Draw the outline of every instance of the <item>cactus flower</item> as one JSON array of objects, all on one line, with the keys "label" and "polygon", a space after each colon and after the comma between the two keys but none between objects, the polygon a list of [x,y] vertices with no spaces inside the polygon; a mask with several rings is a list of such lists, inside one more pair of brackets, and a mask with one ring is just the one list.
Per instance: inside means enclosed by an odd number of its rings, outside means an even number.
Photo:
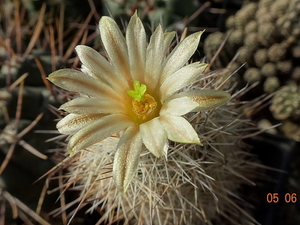
[{"label": "cactus flower", "polygon": [[204,71],[206,64],[197,62],[188,65],[188,61],[197,49],[202,32],[193,33],[182,41],[167,55],[170,44],[174,37],[174,32],[164,33],[160,25],[156,28],[148,43],[143,25],[136,12],[131,18],[127,28],[125,38],[113,19],[103,16],[99,23],[100,33],[103,45],[106,51],[105,57],[90,47],[79,45],[75,49],[82,64],[81,71],[73,69],[61,69],[49,75],[48,79],[56,85],[66,90],[79,93],[78,97],[62,105],[60,108],[70,113],[56,125],[60,133],[72,135],[67,146],[68,150],[71,155],[111,136],[117,134],[121,136],[116,149],[113,167],[113,175],[116,185],[120,192],[125,193],[138,167],[139,159],[142,149],[146,149],[158,158],[167,154],[169,140],[176,142],[197,144],[201,145],[198,135],[192,126],[182,115],[194,111],[204,111],[213,109],[227,102],[231,94],[217,90],[188,90],[186,87],[194,82]]}]

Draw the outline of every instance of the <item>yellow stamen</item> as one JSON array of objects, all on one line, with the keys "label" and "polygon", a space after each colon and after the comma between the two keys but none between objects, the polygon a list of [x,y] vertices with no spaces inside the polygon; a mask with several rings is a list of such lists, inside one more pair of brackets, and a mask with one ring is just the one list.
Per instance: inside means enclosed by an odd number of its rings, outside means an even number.
[{"label": "yellow stamen", "polygon": [[135,99],[132,100],[132,105],[134,113],[140,118],[144,120],[152,111],[156,108],[157,104],[155,100],[152,96],[148,94],[145,94],[143,95],[144,101],[145,102],[139,101]]}]

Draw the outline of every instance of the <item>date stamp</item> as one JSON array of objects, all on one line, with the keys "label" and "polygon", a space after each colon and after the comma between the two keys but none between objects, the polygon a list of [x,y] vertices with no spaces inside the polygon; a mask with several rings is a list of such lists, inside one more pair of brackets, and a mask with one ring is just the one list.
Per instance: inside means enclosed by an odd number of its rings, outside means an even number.
[{"label": "date stamp", "polygon": [[[283,196],[284,198],[284,202],[287,203],[296,203],[297,201],[297,194],[295,193],[287,193]],[[279,194],[277,193],[268,193],[266,197],[267,202],[270,203],[278,203],[280,200]]]}]

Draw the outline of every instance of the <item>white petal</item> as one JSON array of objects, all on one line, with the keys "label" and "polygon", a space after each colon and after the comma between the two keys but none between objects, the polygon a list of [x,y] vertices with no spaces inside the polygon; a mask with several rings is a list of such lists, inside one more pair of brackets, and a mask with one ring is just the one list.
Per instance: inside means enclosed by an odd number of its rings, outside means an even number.
[{"label": "white petal", "polygon": [[142,141],[139,130],[138,126],[131,126],[125,131],[120,140],[118,144],[117,151],[114,158],[113,169],[113,177],[116,183],[116,186],[121,193],[125,193],[130,183],[137,171],[138,164],[142,147]]},{"label": "white petal", "polygon": [[202,31],[190,35],[177,45],[175,48],[168,57],[160,78],[160,83],[162,83],[171,75],[176,71],[182,67],[187,62],[197,49],[201,35],[204,32]]},{"label": "white petal", "polygon": [[219,90],[214,90],[206,89],[204,90],[195,90],[187,92],[183,92],[173,96],[172,99],[178,98],[187,97],[198,105],[193,111],[205,111],[213,109],[222,105],[229,101],[229,100],[231,96],[229,93]]},{"label": "white petal", "polygon": [[164,47],[164,34],[162,30],[161,26],[158,26],[150,38],[150,42],[147,48],[146,59],[146,68],[144,80],[147,85],[147,87],[154,89],[159,80],[162,69],[162,64],[164,61],[165,56]]},{"label": "white petal", "polygon": [[83,70],[87,70],[90,73],[95,77],[100,79],[100,80],[105,82],[114,88],[123,87],[121,86],[127,85],[127,83],[125,79],[114,72],[114,69],[110,63],[99,53],[93,49],[87,46],[82,45],[78,45],[75,49],[81,62],[83,63]]},{"label": "white petal", "polygon": [[110,113],[114,114],[119,113],[124,111],[124,106],[119,102],[115,100],[111,99],[106,99],[90,98],[78,97],[62,105],[59,109],[62,109],[70,113],[80,114],[101,113]]},{"label": "white petal", "polygon": [[201,74],[205,69],[207,65],[207,64],[197,62],[184,67],[180,69],[166,79],[163,83],[160,88],[161,97],[161,101],[163,102],[177,91],[191,84],[197,77],[201,75]]},{"label": "white petal", "polygon": [[168,50],[169,50],[171,43],[175,36],[176,32],[174,31],[170,32],[168,32],[164,33],[164,55],[166,55]]},{"label": "white petal", "polygon": [[130,67],[128,54],[127,50],[126,41],[123,35],[115,21],[111,17],[103,16],[100,20],[99,24],[100,32],[101,39],[108,55],[110,63],[114,66],[115,72],[119,73],[119,76],[123,76],[127,81],[130,86],[133,82],[130,71]]},{"label": "white petal", "polygon": [[68,151],[72,154],[103,140],[103,139],[108,137],[115,133],[119,132],[125,129],[134,123],[126,116],[121,114],[114,114],[103,117],[84,127],[72,136],[68,144]]},{"label": "white petal", "polygon": [[113,89],[104,83],[100,82],[94,78],[86,75],[83,72],[72,69],[61,69],[50,74],[47,79],[59,87],[60,87],[69,91],[71,91],[85,94],[91,96],[96,97],[111,98],[115,99],[120,100],[121,98]]},{"label": "white petal", "polygon": [[201,143],[197,134],[194,129],[189,122],[182,117],[178,116],[174,116],[168,115],[169,116],[163,115],[159,117],[159,120],[163,126],[167,134],[168,139],[176,142],[187,143],[193,143],[201,145]]},{"label": "white petal", "polygon": [[193,110],[198,107],[198,103],[194,101],[188,97],[186,96],[185,96],[173,99],[163,104],[161,109],[160,111],[160,115],[173,115],[180,116],[192,111]]},{"label": "white petal", "polygon": [[76,132],[89,124],[101,118],[107,114],[90,114],[80,115],[74,114],[70,114],[66,116],[63,119],[58,122],[56,126],[59,132],[63,134],[72,134]]},{"label": "white petal", "polygon": [[168,146],[168,142],[166,133],[163,127],[159,121],[157,117],[153,119],[140,125],[140,130],[143,142],[147,149],[153,154],[157,157],[161,157],[162,156],[167,152]]},{"label": "white petal", "polygon": [[145,67],[146,51],[146,35],[143,24],[137,15],[137,13],[135,13],[131,18],[127,28],[126,36],[126,40],[127,44],[129,57],[131,72],[133,79],[142,82],[144,82],[143,78],[144,76]]}]

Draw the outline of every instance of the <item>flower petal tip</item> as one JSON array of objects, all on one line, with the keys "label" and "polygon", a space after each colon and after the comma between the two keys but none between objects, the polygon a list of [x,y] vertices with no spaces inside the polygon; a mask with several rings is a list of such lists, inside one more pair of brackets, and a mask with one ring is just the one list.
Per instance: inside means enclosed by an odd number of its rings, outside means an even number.
[{"label": "flower petal tip", "polygon": [[68,152],[70,156],[74,155],[76,152],[71,148],[67,148],[67,152]]},{"label": "flower petal tip", "polygon": [[110,17],[106,16],[102,16],[99,22],[100,29],[101,27],[102,26],[110,26],[111,23],[115,23],[115,21]]},{"label": "flower petal tip", "polygon": [[200,31],[199,31],[195,33],[196,40],[199,42],[203,33],[206,31],[204,30]]},{"label": "flower petal tip", "polygon": [[203,145],[199,139],[199,142],[197,144],[201,146],[203,146]]},{"label": "flower petal tip", "polygon": [[194,144],[198,145],[203,146],[203,145],[200,140],[198,136],[194,138],[196,139],[192,142],[189,143]]}]

